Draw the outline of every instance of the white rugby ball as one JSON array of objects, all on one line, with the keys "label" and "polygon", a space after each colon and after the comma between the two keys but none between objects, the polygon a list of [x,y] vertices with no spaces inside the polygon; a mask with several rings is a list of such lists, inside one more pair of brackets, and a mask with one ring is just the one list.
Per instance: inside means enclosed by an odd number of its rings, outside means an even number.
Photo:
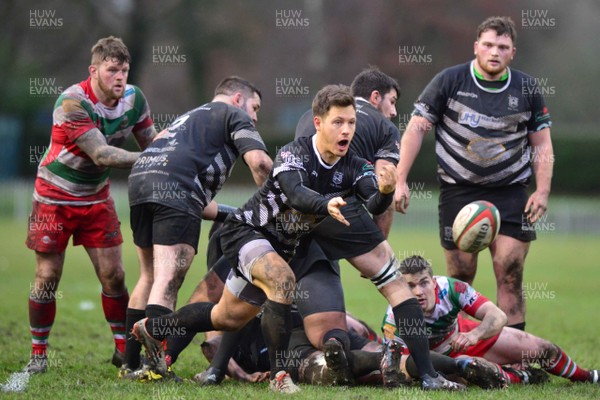
[{"label": "white rugby ball", "polygon": [[460,250],[471,253],[476,253],[486,248],[495,240],[500,228],[500,214],[495,205],[487,201],[480,200],[468,204],[461,209],[455,218],[452,228],[452,234],[454,242]]}]

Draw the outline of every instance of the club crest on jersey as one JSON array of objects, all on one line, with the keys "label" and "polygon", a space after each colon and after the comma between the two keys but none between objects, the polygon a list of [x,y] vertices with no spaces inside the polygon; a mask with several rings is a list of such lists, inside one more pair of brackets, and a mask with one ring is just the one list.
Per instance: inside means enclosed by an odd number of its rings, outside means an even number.
[{"label": "club crest on jersey", "polygon": [[333,176],[332,180],[334,184],[339,185],[342,183],[343,177],[343,173],[339,171],[335,171]]},{"label": "club crest on jersey", "polygon": [[508,108],[512,110],[516,110],[517,109],[519,104],[519,98],[511,95],[508,95]]},{"label": "club crest on jersey", "polygon": [[119,129],[123,129],[127,127],[129,123],[129,121],[127,115],[123,115],[122,121],[121,122],[119,126]]}]

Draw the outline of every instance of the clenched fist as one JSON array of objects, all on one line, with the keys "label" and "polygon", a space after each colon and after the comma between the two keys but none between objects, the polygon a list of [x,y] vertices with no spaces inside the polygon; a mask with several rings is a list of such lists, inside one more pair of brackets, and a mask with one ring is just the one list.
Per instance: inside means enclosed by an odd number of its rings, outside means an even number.
[{"label": "clenched fist", "polygon": [[396,170],[394,166],[390,165],[385,165],[378,171],[378,177],[379,191],[383,194],[387,194],[391,193],[395,190],[396,180]]}]

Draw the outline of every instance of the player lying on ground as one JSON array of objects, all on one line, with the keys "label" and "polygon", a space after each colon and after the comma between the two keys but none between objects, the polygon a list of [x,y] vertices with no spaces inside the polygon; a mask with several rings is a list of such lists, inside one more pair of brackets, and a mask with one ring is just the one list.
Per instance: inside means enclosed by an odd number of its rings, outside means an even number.
[{"label": "player lying on ground", "polygon": [[[402,348],[398,342],[390,341],[382,345],[356,333],[349,330],[351,354],[349,358],[352,375],[356,384],[381,385],[385,382],[396,382],[401,385],[410,383],[404,374],[408,374],[409,379],[418,379],[420,375],[412,357],[401,354]],[[250,382],[261,382],[268,378],[269,364],[263,337],[260,328],[260,318],[258,317],[246,325],[240,332],[240,341],[235,344],[232,357],[228,362],[197,374],[193,379],[203,385],[212,385],[220,383],[225,376],[224,370],[234,379]],[[320,385],[335,385],[345,375],[344,354],[340,352],[321,351],[313,347],[305,334],[299,313],[295,313],[294,326],[287,353],[289,358],[285,361],[292,368],[290,372],[294,379],[302,383]],[[445,375],[463,379],[484,389],[501,388],[506,386],[506,382],[502,374],[498,373],[494,364],[476,357],[464,357],[456,359],[432,352],[431,357],[435,369]],[[212,337],[201,345],[202,350],[207,359],[211,360],[218,350],[222,335]],[[347,315],[351,325],[358,327],[368,336],[371,329],[351,316]]]},{"label": "player lying on ground", "polygon": [[[404,329],[413,330],[422,330],[428,334],[431,350],[453,357],[464,355],[482,357],[494,363],[502,365],[518,365],[524,368],[537,364],[548,373],[566,378],[574,382],[599,382],[599,371],[582,369],[563,351],[556,345],[546,340],[525,332],[505,326],[507,319],[503,311],[469,285],[461,281],[443,276],[433,276],[432,268],[428,261],[419,256],[413,256],[404,260],[400,265],[400,269],[423,310],[425,317],[425,326],[396,327],[389,306],[383,326],[386,338],[400,341],[399,331]],[[540,375],[523,375],[520,371],[508,368],[499,369],[509,383],[527,383],[527,379],[539,379]],[[481,321],[479,322],[459,317],[460,310]]]},{"label": "player lying on ground", "polygon": [[[195,376],[195,380],[202,385],[217,385],[224,379],[226,372],[235,379],[251,382],[261,382],[269,377],[269,362],[260,327],[260,319],[256,318],[240,331],[234,342],[228,338],[229,332],[213,335],[202,344],[203,353],[211,363],[209,368]],[[381,338],[367,325],[348,314],[346,316],[352,352],[348,360],[353,380],[359,383],[383,384],[387,386],[398,386],[406,381],[400,373],[400,349],[396,342],[388,342],[398,346],[384,349],[380,344]],[[286,363],[293,368],[291,372],[293,377],[303,383],[316,384],[338,384],[345,381],[344,360],[340,359],[342,353],[317,351],[307,339],[300,314],[293,311],[294,329],[289,346],[288,355],[295,360]],[[430,356],[435,369],[445,374],[458,376],[483,388],[505,387],[505,381],[492,364],[485,361],[471,358],[460,361],[435,353]],[[208,285],[203,278],[194,294],[205,301],[219,302],[231,265],[222,257],[212,267],[206,275],[214,277]],[[193,334],[188,336],[182,341],[182,337],[169,337],[166,355],[168,365],[175,363],[180,353],[193,337]],[[129,378],[141,381],[161,380],[164,376],[147,367],[135,372]],[[402,372],[414,378],[420,377],[413,361],[407,354],[402,356]],[[214,246],[220,235],[220,230],[216,229],[209,239],[208,254],[219,253],[218,247]],[[232,349],[223,353],[222,338]],[[178,378],[172,374],[168,374],[166,378]],[[386,371],[382,377],[380,370]],[[381,357],[384,351],[387,358]],[[332,370],[329,366],[336,366]]]}]

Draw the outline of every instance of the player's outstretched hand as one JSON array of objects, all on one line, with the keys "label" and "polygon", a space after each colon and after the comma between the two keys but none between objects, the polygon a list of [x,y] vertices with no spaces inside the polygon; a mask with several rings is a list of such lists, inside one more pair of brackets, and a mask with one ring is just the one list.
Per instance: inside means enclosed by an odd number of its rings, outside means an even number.
[{"label": "player's outstretched hand", "polygon": [[340,210],[341,207],[347,204],[341,197],[333,197],[328,203],[327,209],[329,214],[335,219],[349,227],[350,223],[345,219]]},{"label": "player's outstretched hand", "polygon": [[390,165],[385,165],[378,171],[378,177],[379,191],[383,194],[387,194],[391,193],[395,190],[396,184],[396,170],[394,166]]}]

